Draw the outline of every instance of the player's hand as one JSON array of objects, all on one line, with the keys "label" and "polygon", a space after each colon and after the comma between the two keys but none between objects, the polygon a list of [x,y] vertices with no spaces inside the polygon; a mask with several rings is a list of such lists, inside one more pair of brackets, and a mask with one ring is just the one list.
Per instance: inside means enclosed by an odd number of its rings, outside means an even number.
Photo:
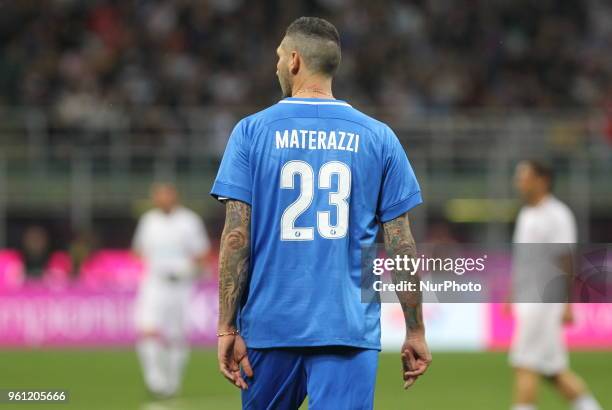
[{"label": "player's hand", "polygon": [[247,348],[243,338],[239,335],[233,336],[223,336],[218,338],[218,355],[219,369],[225,378],[237,387],[241,389],[248,389],[248,386],[240,372],[241,367],[247,377],[253,377],[253,372],[247,354]]},{"label": "player's hand", "polygon": [[574,324],[575,319],[574,317],[573,310],[570,304],[568,304],[570,303],[566,304],[562,318],[562,323],[565,325],[570,325]]},{"label": "player's hand", "polygon": [[401,358],[403,370],[404,389],[407,389],[415,383],[417,379],[425,373],[429,366],[432,360],[432,357],[425,339],[424,333],[416,333],[407,336],[401,350]]}]

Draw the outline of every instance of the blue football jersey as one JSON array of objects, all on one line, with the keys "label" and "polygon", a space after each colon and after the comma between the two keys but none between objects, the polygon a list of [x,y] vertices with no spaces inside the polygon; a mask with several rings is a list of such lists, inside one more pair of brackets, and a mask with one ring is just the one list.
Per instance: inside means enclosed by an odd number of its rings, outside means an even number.
[{"label": "blue football jersey", "polygon": [[393,131],[386,125],[362,113],[340,100],[286,98],[265,110],[241,120],[231,133],[211,194],[218,199],[229,198],[251,204],[251,251],[249,284],[239,313],[238,326],[249,347],[260,348],[341,345],[375,349],[380,349],[380,304],[361,302],[361,248],[374,243],[380,223],[396,218],[422,202],[419,186],[405,152]]}]

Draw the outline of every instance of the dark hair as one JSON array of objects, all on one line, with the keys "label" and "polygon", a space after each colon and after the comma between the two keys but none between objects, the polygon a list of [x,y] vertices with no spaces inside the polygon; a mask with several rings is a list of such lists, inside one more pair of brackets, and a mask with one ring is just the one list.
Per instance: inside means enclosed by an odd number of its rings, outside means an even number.
[{"label": "dark hair", "polygon": [[310,70],[329,76],[333,76],[339,66],[341,58],[341,51],[339,34],[335,26],[328,21],[324,19],[316,17],[300,17],[291,23],[287,29],[285,35],[292,40]]},{"label": "dark hair", "polygon": [[554,172],[551,166],[546,163],[545,162],[533,159],[529,159],[524,162],[532,169],[532,170],[538,177],[543,178],[547,181],[549,191],[552,191],[554,180]]}]

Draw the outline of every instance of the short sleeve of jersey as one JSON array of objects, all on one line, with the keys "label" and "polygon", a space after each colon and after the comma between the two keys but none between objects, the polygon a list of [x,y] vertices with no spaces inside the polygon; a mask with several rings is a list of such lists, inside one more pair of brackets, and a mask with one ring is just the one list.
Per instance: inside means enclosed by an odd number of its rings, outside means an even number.
[{"label": "short sleeve of jersey", "polygon": [[144,238],[145,222],[146,216],[142,216],[138,221],[134,236],[132,242],[132,249],[137,252],[142,252],[144,245],[143,240],[144,242]]},{"label": "short sleeve of jersey", "polygon": [[221,162],[219,170],[211,191],[212,196],[220,200],[226,198],[236,199],[251,205],[252,185],[252,180],[250,172],[249,155],[249,146],[247,143],[245,121],[240,121],[231,133],[228,143]]},{"label": "short sleeve of jersey", "polygon": [[388,128],[385,140],[386,144],[384,152],[384,165],[382,185],[378,205],[377,216],[382,223],[396,218],[423,202],[422,199],[419,185],[413,170],[404,150],[395,134]]},{"label": "short sleeve of jersey", "polygon": [[560,209],[555,216],[555,217],[551,224],[552,231],[550,241],[552,243],[566,243],[573,244],[577,242],[577,232],[576,223],[573,214],[568,209]]},{"label": "short sleeve of jersey", "polygon": [[190,239],[189,246],[192,254],[196,256],[207,253],[210,249],[210,242],[205,226],[203,222],[197,215],[193,215],[193,219],[191,224],[189,225],[190,229]]}]

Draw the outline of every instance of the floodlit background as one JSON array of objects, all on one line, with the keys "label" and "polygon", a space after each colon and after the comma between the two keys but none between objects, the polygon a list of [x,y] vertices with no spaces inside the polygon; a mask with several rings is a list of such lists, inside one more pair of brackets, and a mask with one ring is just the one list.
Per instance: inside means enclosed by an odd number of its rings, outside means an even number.
[{"label": "floodlit background", "polygon": [[[580,242],[612,243],[612,3],[602,0],[363,1],[200,0],[133,1],[23,0],[0,2],[0,388],[63,388],[71,391],[71,408],[149,408],[135,355],[130,349],[133,339],[132,308],[134,292],[143,271],[128,251],[137,218],[148,208],[149,185],[156,180],[175,181],[185,204],[203,216],[217,252],[224,211],[208,194],[231,128],[241,117],[275,103],[281,96],[275,75],[275,50],[287,25],[302,14],[329,18],[340,30],[344,58],[334,86],[335,96],[388,123],[401,139],[421,184],[425,203],[413,212],[416,242],[508,243],[519,204],[512,188],[512,172],[518,160],[531,157],[547,159],[557,170],[557,195],[571,206],[578,220]],[[430,305],[425,309],[430,341],[436,352],[432,368],[411,392],[402,392],[398,354],[382,354],[376,408],[503,409],[510,405],[510,373],[504,354],[511,324],[494,306],[482,305]],[[189,367],[184,392],[171,408],[236,408],[240,395],[217,374],[215,357],[216,267],[211,265],[192,305],[193,341],[198,348]],[[612,364],[612,305],[584,305],[577,307],[577,323],[567,331],[574,363],[607,409],[612,407],[612,394],[607,386]],[[402,330],[401,312],[386,305],[383,319],[385,351],[396,352]],[[545,388],[541,409],[565,408]]]}]

